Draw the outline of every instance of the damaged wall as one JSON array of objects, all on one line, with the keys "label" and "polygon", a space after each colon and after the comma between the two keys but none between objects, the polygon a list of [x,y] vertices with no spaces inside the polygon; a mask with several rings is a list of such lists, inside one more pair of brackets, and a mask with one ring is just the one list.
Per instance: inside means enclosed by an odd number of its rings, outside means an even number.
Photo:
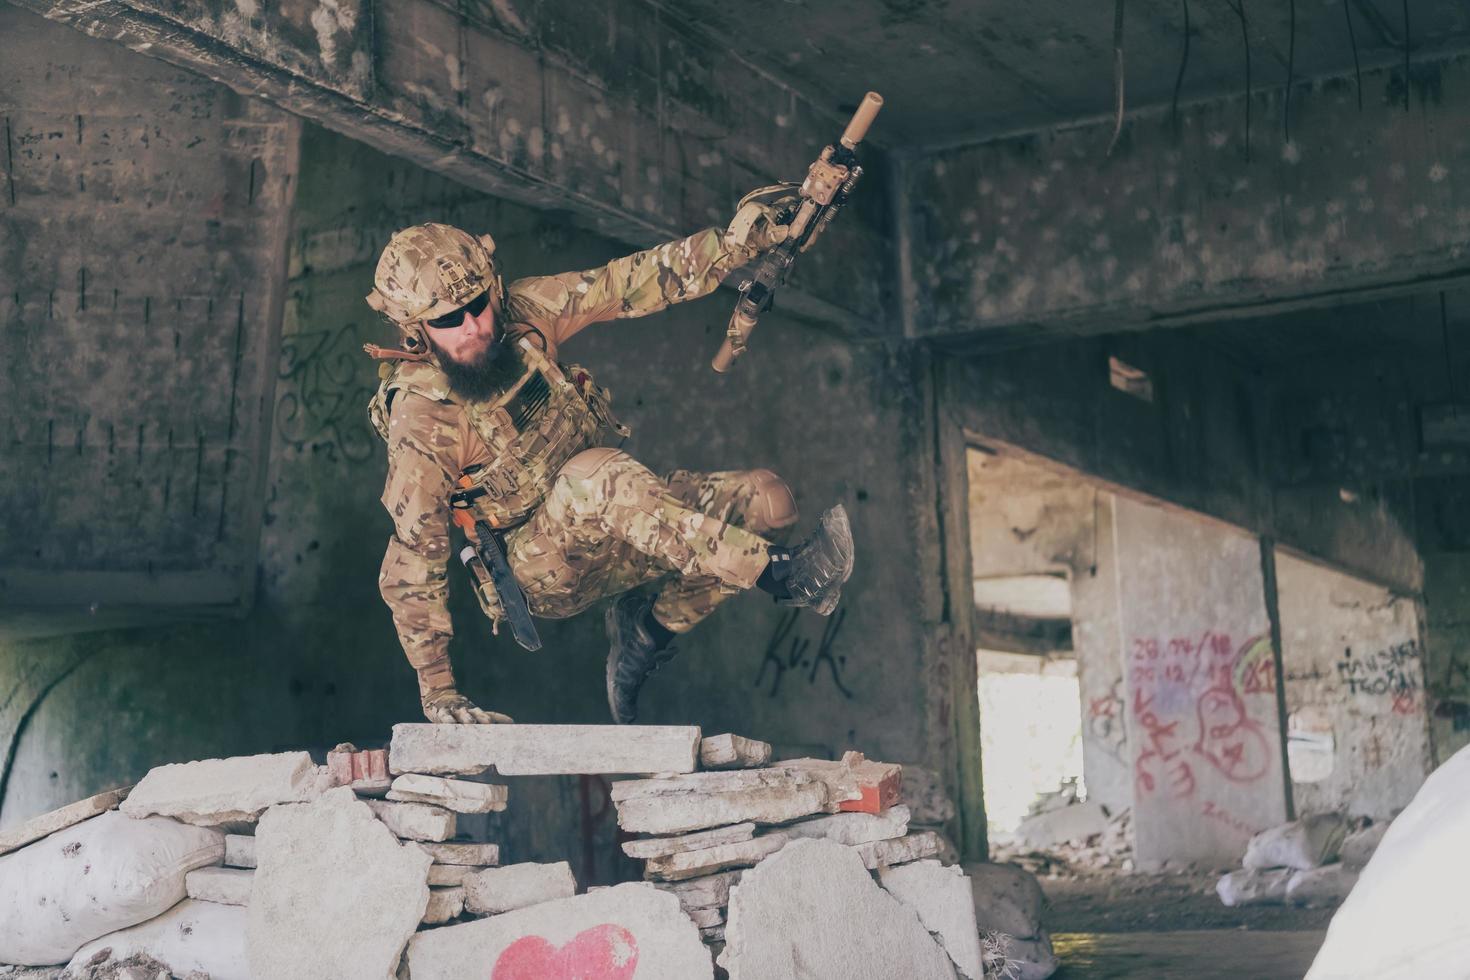
[{"label": "damaged wall", "polygon": [[[239,621],[7,642],[0,650],[0,692],[29,711],[0,714],[13,755],[0,810],[5,825],[175,760],[384,738],[391,722],[419,718],[413,680],[376,589],[376,573],[391,525],[379,502],[385,462],[366,425],[363,403],[374,382],[374,364],[356,351],[362,341],[386,341],[390,331],[362,304],[378,249],[395,226],[436,218],[494,231],[511,274],[549,272],[598,264],[626,250],[557,216],[498,201],[310,125],[305,130],[274,404],[257,604]],[[642,321],[607,324],[580,335],[565,355],[590,366],[616,394],[616,409],[636,433],[627,447],[656,469],[770,466],[790,480],[803,507],[802,533],[831,502],[843,501],[853,516],[860,559],[842,612],[830,619],[790,614],[755,595],[739,597],[683,643],[683,654],[655,677],[644,697],[643,721],[695,723],[772,739],[782,751],[830,755],[853,746],[877,758],[942,766],[931,747],[942,741],[925,700],[932,663],[907,651],[925,649],[922,579],[937,548],[921,513],[935,498],[912,496],[905,474],[932,465],[923,414],[926,367],[846,344],[779,314],[765,318],[761,343],[726,377],[709,371],[732,297],[724,294]],[[456,658],[465,692],[526,722],[605,722],[602,625],[596,615],[545,626],[545,651],[526,655],[505,636],[493,639],[456,576]],[[600,783],[544,782],[510,812],[536,817],[503,830],[512,860],[592,854],[592,879],[609,875],[613,828]],[[54,27],[78,62],[100,50],[151,68],[153,63]],[[168,94],[134,89],[127,98],[147,107]],[[179,382],[214,364],[189,361],[173,380]],[[132,397],[131,389],[108,387],[113,399]]]},{"label": "damaged wall", "polygon": [[938,153],[907,169],[918,335],[935,337],[969,334],[988,344],[1031,342],[1049,333],[1096,333],[1230,317],[1267,309],[1331,304],[1347,297],[1464,277],[1463,248],[1470,227],[1470,124],[1470,59],[1416,62],[1407,103],[1402,69],[1364,70],[1361,105],[1351,76],[1299,84],[1292,89],[1290,142],[1280,127],[1282,88],[1257,91],[1250,99],[1255,121],[1247,147],[1245,95],[1180,107],[1177,129],[1167,109],[1134,113],[1110,158],[1111,120],[1041,130]]},{"label": "damaged wall", "polygon": [[1276,562],[1287,717],[1288,751],[1296,809],[1301,814],[1338,810],[1351,815],[1386,819],[1407,805],[1431,767],[1419,613],[1416,602],[1333,571],[1278,552]]},{"label": "damaged wall", "polygon": [[7,343],[3,384],[10,410],[0,414],[0,496],[7,504],[0,515],[0,636],[36,635],[59,629],[145,621],[194,609],[248,605],[253,587],[267,428],[263,413],[270,398],[298,128],[294,118],[183,71],[81,36],[10,5],[0,4],[0,111],[5,143],[0,172],[0,320]]}]

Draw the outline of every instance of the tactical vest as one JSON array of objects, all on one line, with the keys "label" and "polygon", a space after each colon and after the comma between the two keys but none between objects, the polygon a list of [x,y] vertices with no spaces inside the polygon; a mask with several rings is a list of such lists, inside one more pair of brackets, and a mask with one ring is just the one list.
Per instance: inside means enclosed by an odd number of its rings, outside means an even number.
[{"label": "tactical vest", "polygon": [[524,336],[517,341],[528,369],[512,387],[489,401],[466,401],[451,393],[446,375],[436,366],[426,361],[397,363],[382,382],[369,407],[370,421],[379,435],[387,441],[390,401],[396,392],[409,391],[434,400],[459,405],[489,451],[490,461],[470,478],[487,492],[474,502],[479,515],[495,527],[511,527],[522,523],[548,494],[558,472],[573,455],[601,444],[608,429],[625,438],[630,432],[611,415],[609,391],[596,385],[589,372],[576,365],[559,366]]}]

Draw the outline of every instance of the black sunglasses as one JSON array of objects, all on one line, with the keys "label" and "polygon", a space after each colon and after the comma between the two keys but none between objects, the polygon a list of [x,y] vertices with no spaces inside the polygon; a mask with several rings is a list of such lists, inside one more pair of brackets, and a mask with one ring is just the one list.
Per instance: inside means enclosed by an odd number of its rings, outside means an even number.
[{"label": "black sunglasses", "polygon": [[489,294],[487,290],[465,305],[441,316],[425,321],[429,327],[438,329],[453,328],[461,325],[465,316],[477,317],[482,314],[489,302]]}]

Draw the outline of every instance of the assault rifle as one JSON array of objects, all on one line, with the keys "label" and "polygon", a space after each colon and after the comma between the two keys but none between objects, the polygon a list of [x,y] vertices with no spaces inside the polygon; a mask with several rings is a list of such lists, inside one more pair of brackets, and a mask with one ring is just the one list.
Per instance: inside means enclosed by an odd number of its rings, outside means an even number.
[{"label": "assault rifle", "polygon": [[724,373],[744,350],[761,314],[771,308],[775,291],[785,280],[798,254],[807,250],[847,202],[863,171],[857,162],[855,151],[883,104],[881,95],[868,91],[837,142],[826,147],[812,165],[799,189],[800,204],[790,218],[787,237],[782,243],[762,256],[757,264],[754,276],[739,286],[741,294],[727,327],[725,340],[711,364],[716,372]]}]

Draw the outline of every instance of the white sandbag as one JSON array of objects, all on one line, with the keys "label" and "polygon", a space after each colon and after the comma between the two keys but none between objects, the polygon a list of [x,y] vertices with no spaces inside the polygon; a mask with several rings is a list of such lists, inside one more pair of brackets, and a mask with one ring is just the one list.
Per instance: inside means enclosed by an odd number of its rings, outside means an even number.
[{"label": "white sandbag", "polygon": [[1300,819],[1259,832],[1250,839],[1242,864],[1247,869],[1289,868],[1304,870],[1319,867],[1335,860],[1347,830],[1347,823],[1340,814],[1333,812],[1305,816]]},{"label": "white sandbag", "polygon": [[213,830],[185,825],[164,817],[133,819],[113,810],[54,834],[0,858],[0,964],[47,965],[66,963],[84,943],[159,915],[185,897],[185,874],[196,868],[221,862],[225,835]]},{"label": "white sandbag", "polygon": [[108,934],[84,945],[73,957],[68,972],[80,973],[93,957],[105,949],[110,949],[109,961],[120,961],[136,954],[143,954],[166,965],[174,976],[184,977],[195,971],[207,973],[212,980],[251,980],[245,949],[245,935],[248,912],[245,907],[185,899],[162,915],[126,929]]},{"label": "white sandbag", "polygon": [[1366,867],[1388,829],[1390,824],[1386,822],[1379,822],[1349,834],[1344,841],[1340,849],[1340,859],[1343,865],[1352,870],[1359,870]]},{"label": "white sandbag", "polygon": [[1470,750],[1467,746],[1432,773],[1403,813],[1393,821],[1349,896],[1333,918],[1325,939],[1306,980],[1417,980],[1470,977],[1470,903],[1465,896],[1465,883],[1470,880]]},{"label": "white sandbag", "polygon": [[1285,900],[1289,904],[1311,907],[1333,907],[1341,904],[1355,885],[1358,878],[1358,872],[1338,863],[1319,868],[1294,872],[1286,887]]},{"label": "white sandbag", "polygon": [[1272,870],[1241,869],[1230,872],[1222,876],[1217,882],[1216,891],[1223,904],[1228,907],[1247,905],[1280,904],[1285,902],[1287,889],[1294,870],[1287,868]]}]

